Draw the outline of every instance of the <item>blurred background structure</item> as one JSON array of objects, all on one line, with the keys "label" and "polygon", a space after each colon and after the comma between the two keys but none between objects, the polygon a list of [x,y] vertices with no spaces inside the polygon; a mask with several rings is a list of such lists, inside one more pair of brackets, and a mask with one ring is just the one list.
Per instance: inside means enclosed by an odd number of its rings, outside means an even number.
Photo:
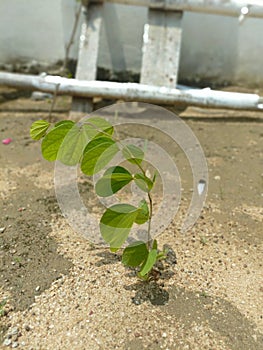
[{"label": "blurred background structure", "polygon": [[[263,51],[262,35],[263,31],[263,18],[248,18],[241,22],[234,17],[197,13],[184,12],[182,22],[182,36],[179,73],[179,83],[202,86],[231,85],[242,85],[255,87],[263,85],[262,55]],[[0,70],[18,71],[35,74],[44,70],[52,74],[52,69],[65,59],[65,47],[70,40],[76,12],[79,6],[79,2],[72,0],[1,0],[0,5]],[[141,67],[144,26],[147,20],[147,8],[143,7],[106,3],[103,10],[103,22],[99,47],[98,66],[99,79],[107,80],[132,81],[138,81]],[[81,20],[80,20],[73,45],[70,50],[70,66],[73,73],[78,55],[78,50]]]}]

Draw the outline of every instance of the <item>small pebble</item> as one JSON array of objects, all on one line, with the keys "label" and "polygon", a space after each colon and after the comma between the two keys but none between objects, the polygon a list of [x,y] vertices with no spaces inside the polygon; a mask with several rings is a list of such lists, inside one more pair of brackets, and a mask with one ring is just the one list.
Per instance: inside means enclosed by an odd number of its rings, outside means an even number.
[{"label": "small pebble", "polygon": [[257,335],[255,334],[253,334],[252,337],[255,341],[256,343],[257,341]]},{"label": "small pebble", "polygon": [[9,340],[8,338],[3,341],[3,346],[7,346],[11,345],[12,342],[10,338]]},{"label": "small pebble", "polygon": [[27,209],[25,207],[21,207],[17,210],[20,212],[25,211]]},{"label": "small pebble", "polygon": [[16,327],[11,328],[8,332],[8,334],[13,335],[11,336],[18,334],[18,328]]},{"label": "small pebble", "polygon": [[31,99],[36,101],[40,101],[50,99],[52,99],[52,94],[48,93],[41,92],[39,91],[34,91],[31,96]]},{"label": "small pebble", "polygon": [[30,326],[29,325],[25,325],[24,328],[27,332],[31,330]]},{"label": "small pebble", "polygon": [[0,229],[0,233],[3,233],[6,229],[6,227],[1,227]]}]

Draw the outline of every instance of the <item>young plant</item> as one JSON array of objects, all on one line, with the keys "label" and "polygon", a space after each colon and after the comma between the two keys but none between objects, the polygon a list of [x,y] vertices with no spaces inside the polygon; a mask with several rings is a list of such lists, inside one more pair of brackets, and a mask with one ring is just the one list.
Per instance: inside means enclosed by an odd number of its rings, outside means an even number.
[{"label": "young plant", "polygon": [[100,231],[103,238],[109,245],[112,252],[118,251],[126,241],[134,224],[140,225],[148,223],[147,236],[147,243],[135,240],[123,250],[122,263],[128,266],[138,268],[138,277],[148,281],[156,261],[166,258],[166,252],[158,250],[157,241],[151,239],[151,223],[153,212],[152,192],[156,179],[156,174],[152,177],[148,175],[143,165],[144,151],[140,148],[132,144],[126,145],[117,137],[113,126],[103,118],[95,117],[85,120],[81,125],[69,120],[63,120],[52,126],[48,121],[40,120],[33,123],[30,130],[31,139],[43,141],[41,147],[43,157],[49,161],[58,160],[64,164],[71,166],[79,164],[82,172],[86,175],[93,175],[105,168],[118,152],[122,153],[123,158],[131,164],[137,171],[131,172],[127,168],[118,165],[109,167],[95,185],[95,192],[102,197],[108,197],[116,193],[133,182],[146,194],[146,199],[142,199],[137,206],[125,203],[112,205],[103,214],[100,220]]}]

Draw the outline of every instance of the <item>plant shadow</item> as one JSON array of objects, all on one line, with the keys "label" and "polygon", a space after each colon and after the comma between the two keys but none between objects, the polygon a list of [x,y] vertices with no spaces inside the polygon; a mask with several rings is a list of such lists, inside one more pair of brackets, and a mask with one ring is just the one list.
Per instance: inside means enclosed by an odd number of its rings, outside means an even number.
[{"label": "plant shadow", "polygon": [[116,263],[120,262],[121,258],[120,256],[107,250],[103,250],[103,251],[97,253],[96,255],[102,259],[95,263],[95,266],[99,267],[101,266],[113,264],[118,264]]},{"label": "plant shadow", "polygon": [[164,289],[162,285],[159,284],[155,281],[147,282],[141,281],[139,281],[131,285],[123,287],[127,290],[131,290],[136,292],[134,297],[132,297],[132,301],[135,305],[139,305],[143,303],[148,301],[153,305],[164,305],[168,303],[169,299],[169,293]]},{"label": "plant shadow", "polygon": [[219,297],[214,297],[201,293],[189,291],[183,288],[175,287],[169,288],[170,298],[169,303],[163,307],[161,315],[163,315],[166,320],[167,315],[173,316],[174,319],[183,324],[184,324],[188,330],[195,321],[198,324],[207,324],[208,326],[213,332],[218,333],[224,338],[225,343],[233,350],[259,350],[263,348],[263,334],[257,331],[255,324],[248,320],[245,315],[241,313],[237,307],[227,300]]},{"label": "plant shadow", "polygon": [[5,199],[0,207],[3,214],[1,219],[0,226],[6,228],[0,235],[0,244],[1,248],[0,257],[0,262],[1,284],[3,291],[11,294],[8,300],[9,310],[22,311],[29,307],[35,300],[35,296],[41,294],[44,290],[49,288],[54,281],[60,279],[64,274],[68,274],[72,265],[71,261],[66,258],[58,252],[58,246],[56,241],[50,234],[52,230],[50,225],[51,217],[51,213],[58,213],[56,197],[48,191],[39,189],[25,177],[18,178],[18,185],[23,182],[27,184],[30,188],[30,197],[29,191],[21,186],[20,191],[16,192],[6,200]]},{"label": "plant shadow", "polygon": [[[173,266],[177,263],[176,253],[170,245],[166,244],[162,247],[166,252],[166,259],[161,261],[157,261],[154,267],[151,272],[150,277],[148,281],[144,281],[140,280],[134,284],[123,287],[127,290],[131,290],[136,292],[134,297],[132,297],[132,301],[135,305],[139,305],[145,302],[149,301],[153,305],[164,305],[168,303],[169,299],[169,295],[168,291],[164,287],[164,281],[168,280],[174,276]],[[128,277],[137,277],[137,268],[126,267],[128,271],[126,275]]]},{"label": "plant shadow", "polygon": [[[142,291],[141,301],[145,301],[150,300],[153,305],[159,305],[158,312],[159,321],[163,326],[168,328],[175,325],[175,323],[184,325],[186,340],[192,327],[198,328],[204,326],[213,333],[215,338],[218,334],[223,340],[225,348],[233,350],[261,350],[263,347],[263,334],[257,329],[256,325],[252,322],[233,304],[227,300],[219,297],[214,297],[195,291],[190,291],[184,288],[173,286],[166,291],[167,295],[163,295],[161,299],[159,298],[160,287],[154,283],[153,285],[143,282],[127,287],[127,289],[136,289],[136,295],[134,299],[135,304],[141,304],[136,301],[139,296],[140,290]],[[145,347],[140,339],[139,338],[129,339],[125,345],[124,349],[129,350],[143,349],[156,350],[165,347],[162,339],[157,339],[157,344],[154,342]],[[174,350],[181,349],[181,343],[176,342],[168,348]],[[149,292],[153,289],[152,296]],[[167,298],[168,294],[169,300]]]}]

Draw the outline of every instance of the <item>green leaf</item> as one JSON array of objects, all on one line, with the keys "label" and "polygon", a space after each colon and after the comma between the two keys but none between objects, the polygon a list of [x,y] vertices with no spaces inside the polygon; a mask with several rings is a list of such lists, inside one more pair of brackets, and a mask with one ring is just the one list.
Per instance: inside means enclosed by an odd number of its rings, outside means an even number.
[{"label": "green leaf", "polygon": [[107,197],[117,192],[125,186],[129,184],[133,178],[129,171],[126,169],[120,166],[114,166],[107,169],[102,178],[98,180],[97,184],[96,182],[95,190],[98,195],[102,197]]},{"label": "green leaf", "polygon": [[140,276],[144,276],[150,272],[154,265],[157,259],[157,250],[155,249],[151,249],[153,250],[150,250],[146,261],[143,264],[141,269],[139,273]]},{"label": "green leaf", "polygon": [[72,126],[76,123],[70,120],[63,120],[58,122],[54,125],[56,127],[62,125],[72,125]]},{"label": "green leaf", "polygon": [[99,137],[90,141],[86,147],[83,156],[81,164],[81,169],[84,174],[88,175],[92,175],[98,172],[106,166],[119,150],[118,146],[115,141],[110,138],[106,137]]},{"label": "green leaf", "polygon": [[125,146],[122,151],[122,153],[126,160],[133,164],[141,164],[142,161],[144,157],[144,152],[138,147],[132,144]]},{"label": "green leaf", "polygon": [[148,221],[149,217],[149,210],[147,202],[144,199],[140,202],[138,210],[138,214],[136,218],[135,223],[139,224],[143,224]]},{"label": "green leaf", "polygon": [[157,175],[158,175],[158,172],[156,171],[155,170],[154,175],[152,180],[153,186],[155,184]]},{"label": "green leaf", "polygon": [[68,133],[72,127],[74,125],[68,124],[62,124],[52,129],[44,138],[42,142],[41,148],[42,150],[42,154],[45,159],[49,161],[53,161],[57,159],[57,157],[58,151],[65,137]]},{"label": "green leaf", "polygon": [[96,137],[106,136],[107,137],[111,137],[114,131],[113,127],[108,121],[103,118],[99,117],[93,117],[86,119],[83,124],[83,126],[85,129],[90,139],[92,139]]},{"label": "green leaf", "polygon": [[156,260],[163,260],[167,258],[167,255],[165,251],[160,251],[162,252],[158,253]]},{"label": "green leaf", "polygon": [[50,123],[44,120],[39,120],[32,123],[30,130],[30,137],[34,140],[38,140],[42,138],[46,133],[46,132],[50,126]]},{"label": "green leaf", "polygon": [[145,192],[150,192],[153,186],[153,184],[152,180],[148,178],[148,177],[143,174],[139,173],[138,173],[134,175],[134,180],[136,184],[139,188]]},{"label": "green leaf", "polygon": [[157,240],[154,240],[153,243],[152,249],[158,250],[157,249]]},{"label": "green leaf", "polygon": [[133,267],[139,266],[142,262],[146,260],[148,255],[148,251],[147,247],[145,243],[141,241],[136,241],[124,249],[122,257],[122,263],[125,265]]},{"label": "green leaf", "polygon": [[[79,163],[83,153],[83,151],[89,140],[89,138],[86,131],[83,127],[73,123],[73,127],[69,131],[66,136],[59,150],[57,158],[63,163],[67,165],[71,166],[75,165]],[[56,126],[55,130],[62,126],[71,126],[67,123],[64,123],[60,126]]]},{"label": "green leaf", "polygon": [[123,244],[126,240],[128,236],[132,226],[136,218],[138,212],[137,208],[129,204],[116,204],[107,209],[103,215],[100,221],[100,229],[102,236],[106,242],[110,244],[111,251],[117,251]]}]

